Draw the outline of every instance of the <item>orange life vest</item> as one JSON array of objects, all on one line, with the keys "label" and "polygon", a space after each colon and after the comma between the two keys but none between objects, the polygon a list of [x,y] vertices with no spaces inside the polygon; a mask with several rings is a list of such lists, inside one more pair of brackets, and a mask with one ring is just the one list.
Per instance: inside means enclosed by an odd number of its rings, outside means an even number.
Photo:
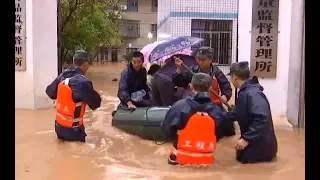
[{"label": "orange life vest", "polygon": [[69,85],[69,82],[72,77],[71,78],[67,78],[63,81],[59,83],[57,92],[56,107],[56,120],[58,124],[64,127],[70,128],[77,127],[81,126],[83,123],[83,116],[85,112],[86,104],[87,103],[81,102],[76,103],[73,101],[72,94],[72,90]]},{"label": "orange life vest", "polygon": [[215,151],[216,147],[215,124],[215,120],[210,117],[207,113],[201,112],[197,112],[189,118],[185,128],[182,130],[178,131],[177,149],[174,148],[170,153],[176,154],[176,162],[180,164],[211,164],[214,162],[214,158],[212,154]]},{"label": "orange life vest", "polygon": [[[214,91],[218,94],[220,95],[220,90],[218,82],[216,77],[214,75],[213,77],[212,84],[211,86]],[[220,104],[222,103],[219,98],[212,94],[214,93],[210,92],[209,92],[211,100],[216,104]]]}]

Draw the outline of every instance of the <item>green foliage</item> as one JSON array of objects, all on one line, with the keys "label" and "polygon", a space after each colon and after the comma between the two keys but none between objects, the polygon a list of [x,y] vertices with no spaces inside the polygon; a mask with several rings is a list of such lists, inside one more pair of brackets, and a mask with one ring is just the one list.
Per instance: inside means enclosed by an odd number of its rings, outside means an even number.
[{"label": "green foliage", "polygon": [[83,49],[89,52],[93,52],[98,46],[102,46],[121,45],[122,41],[117,28],[117,20],[121,15],[115,7],[119,7],[119,0],[59,0],[60,8],[60,19],[59,23],[60,37],[60,49],[63,54],[62,60],[63,59],[70,54],[72,54],[75,49]]},{"label": "green foliage", "polygon": [[130,62],[132,58],[132,53],[128,53],[128,54],[123,55],[123,58],[127,61],[125,62]]}]

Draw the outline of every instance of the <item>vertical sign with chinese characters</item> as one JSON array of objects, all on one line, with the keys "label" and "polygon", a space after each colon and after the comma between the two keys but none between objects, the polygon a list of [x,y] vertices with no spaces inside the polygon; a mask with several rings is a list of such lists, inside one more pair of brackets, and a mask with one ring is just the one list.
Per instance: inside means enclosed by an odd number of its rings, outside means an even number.
[{"label": "vertical sign with chinese characters", "polygon": [[18,71],[25,71],[26,69],[26,44],[25,39],[26,25],[25,27],[26,21],[26,7],[25,0],[15,0],[15,70]]},{"label": "vertical sign with chinese characters", "polygon": [[250,65],[251,75],[266,78],[276,78],[277,74],[277,57],[278,35],[278,27],[279,5],[279,0],[253,0],[252,15],[252,20],[251,43],[251,60]]}]

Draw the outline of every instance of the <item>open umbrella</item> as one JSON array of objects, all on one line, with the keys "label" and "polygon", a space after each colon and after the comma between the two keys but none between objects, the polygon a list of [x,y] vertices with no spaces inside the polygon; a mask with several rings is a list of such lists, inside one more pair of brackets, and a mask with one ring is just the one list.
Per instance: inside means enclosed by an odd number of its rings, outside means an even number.
[{"label": "open umbrella", "polygon": [[[164,74],[166,74],[171,77],[176,71],[176,66],[174,57],[166,60],[166,64],[157,71]],[[195,65],[197,64],[197,63],[194,57],[188,55],[182,54],[176,54],[176,57],[179,57],[188,68],[190,68]]]},{"label": "open umbrella", "polygon": [[[144,64],[150,63],[149,60],[150,55],[154,48],[155,48],[160,44],[166,42],[164,41],[156,41],[158,42],[151,43],[143,47],[140,51],[144,56],[144,60],[145,60]],[[192,52],[193,51],[189,48],[185,49],[183,49],[179,51],[176,51],[176,52],[162,57],[153,61],[153,62],[157,61],[160,62],[165,60],[169,58],[173,55],[177,54],[181,54],[190,55]]]},{"label": "open umbrella", "polygon": [[149,62],[149,58],[150,54],[155,47],[160,44],[166,41],[158,41],[148,44],[141,49],[140,51],[144,56],[145,63],[148,63]]},{"label": "open umbrella", "polygon": [[199,43],[203,41],[204,39],[196,37],[186,36],[182,36],[159,44],[154,48],[150,54],[149,58],[149,62],[152,62],[157,60],[163,57],[170,55],[172,55],[177,52],[187,49],[189,49],[191,53],[190,47]]}]

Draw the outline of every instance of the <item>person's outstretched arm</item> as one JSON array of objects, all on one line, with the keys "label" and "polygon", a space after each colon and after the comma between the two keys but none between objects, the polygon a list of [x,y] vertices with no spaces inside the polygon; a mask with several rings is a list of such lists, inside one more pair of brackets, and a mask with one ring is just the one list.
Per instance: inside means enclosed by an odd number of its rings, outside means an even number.
[{"label": "person's outstretched arm", "polygon": [[169,110],[166,115],[164,120],[161,126],[161,128],[165,135],[173,139],[176,137],[177,131],[184,128],[190,115],[191,114],[192,114],[190,106],[186,103],[186,99],[182,99],[173,104],[173,105]]},{"label": "person's outstretched arm", "polygon": [[190,73],[185,70],[184,69],[181,73],[175,72],[172,76],[172,80],[175,86],[180,87],[182,87],[187,88],[189,84],[190,83],[192,78],[192,73],[190,76]]},{"label": "person's outstretched arm", "polygon": [[131,101],[131,99],[128,89],[127,81],[128,77],[128,71],[126,68],[121,74],[120,80],[119,82],[118,93],[117,95],[120,100],[123,104],[127,105],[127,102]]},{"label": "person's outstretched arm", "polygon": [[86,79],[85,79],[81,82],[77,83],[78,88],[74,88],[73,92],[74,96],[79,97],[80,97],[81,101],[85,102],[90,108],[90,109],[95,110],[101,106],[101,98],[99,93],[95,91],[93,87],[92,82]]},{"label": "person's outstretched arm", "polygon": [[225,112],[224,115],[225,113],[225,119],[232,121],[236,121],[237,120],[236,117],[236,110],[237,112],[236,108],[237,109],[235,105],[229,112]]}]

